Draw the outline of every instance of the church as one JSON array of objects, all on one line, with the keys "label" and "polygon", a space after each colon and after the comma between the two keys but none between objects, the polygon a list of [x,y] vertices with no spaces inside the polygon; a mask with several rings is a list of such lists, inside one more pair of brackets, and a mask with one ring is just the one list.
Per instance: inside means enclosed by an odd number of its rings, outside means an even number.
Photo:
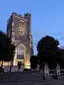
[{"label": "church", "polygon": [[30,66],[30,58],[33,54],[33,44],[31,30],[31,14],[26,13],[24,16],[21,15],[13,12],[9,19],[8,18],[7,24],[7,28],[6,32],[8,37],[11,39],[11,43],[15,45],[15,53],[13,61],[13,66],[17,66],[19,61],[21,61],[21,62],[24,66],[24,68],[28,68],[29,70]]}]

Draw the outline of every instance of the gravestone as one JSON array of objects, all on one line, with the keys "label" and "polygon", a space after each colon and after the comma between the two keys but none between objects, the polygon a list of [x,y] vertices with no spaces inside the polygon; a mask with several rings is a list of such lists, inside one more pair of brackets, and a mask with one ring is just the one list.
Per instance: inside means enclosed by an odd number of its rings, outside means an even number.
[{"label": "gravestone", "polygon": [[37,71],[41,70],[40,69],[39,70],[40,66],[38,63],[36,70]]},{"label": "gravestone", "polygon": [[18,70],[18,66],[14,66],[11,68],[11,72],[17,72]]},{"label": "gravestone", "polygon": [[60,66],[61,65],[57,64],[56,69],[57,74],[59,77],[60,73]]},{"label": "gravestone", "polygon": [[4,68],[4,72],[9,72],[10,70],[10,66],[5,66]]},{"label": "gravestone", "polygon": [[24,71],[24,66],[22,64],[19,70],[17,71],[22,72]]},{"label": "gravestone", "polygon": [[48,77],[49,77],[49,68],[47,64],[47,62],[44,67],[44,72],[45,78]]}]

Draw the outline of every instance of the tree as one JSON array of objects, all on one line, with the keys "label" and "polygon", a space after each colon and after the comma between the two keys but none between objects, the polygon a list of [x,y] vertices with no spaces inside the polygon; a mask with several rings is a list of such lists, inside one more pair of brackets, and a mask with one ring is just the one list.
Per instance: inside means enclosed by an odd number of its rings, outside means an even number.
[{"label": "tree", "polygon": [[56,59],[56,54],[58,49],[59,41],[50,36],[46,36],[44,37],[38,42],[37,47],[38,54],[40,63],[40,66],[43,66],[41,65],[47,62],[49,65],[49,67],[54,68],[55,68],[57,62]]},{"label": "tree", "polygon": [[20,69],[22,64],[20,60],[18,63],[18,69]]},{"label": "tree", "polygon": [[9,39],[6,34],[1,31],[0,32],[0,61],[13,61],[14,54],[15,46],[12,44],[11,43],[10,37]]},{"label": "tree", "polygon": [[32,55],[30,60],[31,64],[31,68],[35,70],[37,66],[38,62],[38,57],[33,55],[33,57]]},{"label": "tree", "polygon": [[58,58],[59,56],[59,61],[58,59],[60,66],[61,67],[59,68],[64,69],[64,49],[61,49],[60,47],[59,51],[60,52],[56,54],[58,54],[57,57]]}]

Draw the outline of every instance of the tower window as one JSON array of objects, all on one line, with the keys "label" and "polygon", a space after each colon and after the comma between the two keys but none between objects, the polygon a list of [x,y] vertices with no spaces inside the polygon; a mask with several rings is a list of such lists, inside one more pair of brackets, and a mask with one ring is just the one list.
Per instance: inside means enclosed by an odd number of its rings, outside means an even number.
[{"label": "tower window", "polygon": [[23,29],[24,25],[24,21],[20,21],[19,23],[19,27],[22,27]]},{"label": "tower window", "polygon": [[17,50],[17,59],[24,59],[24,55],[25,51],[24,47],[22,45],[18,45]]}]

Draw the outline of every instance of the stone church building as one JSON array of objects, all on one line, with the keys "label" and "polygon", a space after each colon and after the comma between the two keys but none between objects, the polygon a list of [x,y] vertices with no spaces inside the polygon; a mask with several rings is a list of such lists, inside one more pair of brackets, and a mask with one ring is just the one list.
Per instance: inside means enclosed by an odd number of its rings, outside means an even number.
[{"label": "stone church building", "polygon": [[16,45],[15,46],[15,54],[13,62],[13,66],[14,64],[16,66],[20,60],[24,65],[24,68],[30,68],[30,58],[32,54],[33,56],[33,44],[32,40],[31,27],[31,14],[28,14],[28,13],[23,16],[19,14],[15,13],[12,13],[12,14],[9,19],[7,23],[7,32],[6,30],[8,37],[10,37],[12,44]]}]

